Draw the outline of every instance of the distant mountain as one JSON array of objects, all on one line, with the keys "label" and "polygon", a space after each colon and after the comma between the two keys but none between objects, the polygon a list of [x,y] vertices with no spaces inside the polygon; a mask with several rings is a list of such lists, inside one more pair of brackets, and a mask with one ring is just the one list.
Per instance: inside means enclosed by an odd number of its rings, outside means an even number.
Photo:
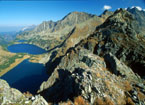
[{"label": "distant mountain", "polygon": [[0,36],[3,40],[4,42],[8,42],[14,40],[16,37],[18,32],[13,31],[11,32],[0,32]]},{"label": "distant mountain", "polygon": [[56,22],[50,21],[45,21],[34,29],[34,31],[38,32],[45,31],[53,32],[64,28],[68,26],[73,26],[77,24],[81,23],[93,17],[95,17],[95,15],[87,14],[89,13],[79,12],[72,12],[67,15],[62,19]]},{"label": "distant mountain", "polygon": [[35,28],[37,26],[35,25],[30,25],[32,26],[27,26],[23,27],[20,31],[23,31],[21,32],[25,31],[29,31]]},{"label": "distant mountain", "polygon": [[141,10],[136,7],[131,7],[133,8],[127,8],[127,12],[128,11],[132,14],[133,14],[138,23],[141,27],[138,28],[139,31],[142,31],[143,35],[145,36],[144,32],[145,34],[145,27],[144,29],[145,25],[145,11],[143,10]]},{"label": "distant mountain", "polygon": [[31,31],[34,32],[42,32],[42,30],[45,34],[45,30],[47,32],[52,32],[57,31],[64,28],[69,26],[73,26],[80,23],[85,22],[85,21],[90,19],[91,18],[95,17],[95,15],[87,14],[89,13],[79,12],[72,12],[67,15],[62,19],[56,22],[50,21],[45,21],[39,25],[33,30]]},{"label": "distant mountain", "polygon": [[135,7],[131,8],[127,8],[127,12],[128,11],[133,14],[139,23],[141,25],[145,26],[145,21],[144,23],[145,19],[145,11],[144,10],[140,10]]},{"label": "distant mountain", "polygon": [[113,15],[114,12],[106,10],[99,16],[103,18],[107,18],[112,15]]},{"label": "distant mountain", "polygon": [[63,18],[62,20],[58,21],[56,26],[55,29],[56,30],[63,28],[67,26],[72,26],[78,24],[79,24],[88,20],[94,17],[97,17],[94,15],[83,12],[72,12],[70,13]]},{"label": "distant mountain", "polygon": [[[101,17],[83,12],[72,12],[70,13],[60,20],[56,22],[50,21],[45,21],[39,25],[34,28],[33,30],[28,31],[24,31],[16,38],[23,39],[27,39],[29,43],[32,43],[44,48],[47,48],[49,45],[49,48],[53,48],[54,46],[59,45],[69,36],[70,36],[70,33],[73,34],[72,30],[75,28],[79,27],[83,29],[83,27],[89,27],[89,29],[90,31],[87,32],[94,32],[92,31],[96,28],[95,27],[103,23],[110,14],[104,14],[103,18]],[[91,24],[95,24],[93,25],[91,25]],[[89,26],[89,22],[90,24]],[[106,15],[106,18],[105,17]]]},{"label": "distant mountain", "polygon": [[35,29],[31,31],[35,32],[39,32],[46,31],[51,31],[49,32],[53,31],[54,26],[55,28],[56,22],[50,21],[45,21],[41,23],[41,24],[34,28]]}]

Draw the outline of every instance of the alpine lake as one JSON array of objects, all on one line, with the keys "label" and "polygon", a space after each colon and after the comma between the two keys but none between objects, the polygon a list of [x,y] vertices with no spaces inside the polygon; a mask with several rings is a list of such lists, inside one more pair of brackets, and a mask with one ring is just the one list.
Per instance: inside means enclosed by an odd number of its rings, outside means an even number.
[{"label": "alpine lake", "polygon": [[[6,80],[9,84],[10,86],[19,90],[22,92],[24,92],[28,91],[33,94],[37,93],[36,92],[39,88],[42,82],[47,80],[48,79],[48,75],[47,75],[45,66],[44,65],[39,63],[35,63],[29,62],[29,59],[26,59],[12,69],[5,74],[1,77],[0,78]],[[14,44],[7,47],[8,51],[14,53],[26,53],[32,55],[37,55],[46,53],[47,51],[37,46],[30,44]]]}]

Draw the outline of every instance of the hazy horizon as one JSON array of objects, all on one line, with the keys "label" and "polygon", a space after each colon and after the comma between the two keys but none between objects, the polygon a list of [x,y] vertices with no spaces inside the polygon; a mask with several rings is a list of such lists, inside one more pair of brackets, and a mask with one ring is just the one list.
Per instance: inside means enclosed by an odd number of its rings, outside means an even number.
[{"label": "hazy horizon", "polygon": [[16,32],[20,31],[23,27],[26,27],[24,26],[0,26],[0,32]]}]

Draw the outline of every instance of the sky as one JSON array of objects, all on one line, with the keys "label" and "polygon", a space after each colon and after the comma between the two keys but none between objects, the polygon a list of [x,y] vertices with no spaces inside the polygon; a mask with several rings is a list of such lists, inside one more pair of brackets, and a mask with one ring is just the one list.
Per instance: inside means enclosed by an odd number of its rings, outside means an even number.
[{"label": "sky", "polygon": [[93,14],[99,15],[106,9],[111,10],[109,11],[114,11],[118,8],[125,8],[135,6],[142,7],[140,8],[145,9],[145,0],[45,0],[43,1],[39,0],[33,1],[35,0],[26,0],[28,1],[20,0],[0,0],[0,29],[1,31],[1,27],[21,26],[25,26],[34,24],[37,25],[43,22],[44,21],[52,20],[55,21],[62,19],[63,17],[69,13],[74,11],[85,12]]}]

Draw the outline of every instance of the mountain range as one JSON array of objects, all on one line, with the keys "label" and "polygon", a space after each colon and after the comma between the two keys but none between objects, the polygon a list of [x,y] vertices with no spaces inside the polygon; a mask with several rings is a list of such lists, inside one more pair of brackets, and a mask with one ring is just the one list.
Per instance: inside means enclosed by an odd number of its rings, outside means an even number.
[{"label": "mountain range", "polygon": [[96,26],[97,26],[103,23],[105,20],[110,14],[103,14],[106,16],[99,16],[101,17],[94,15],[83,12],[71,12],[62,19],[56,22],[50,21],[45,21],[40,24],[30,31],[25,31],[20,34],[17,38],[20,39],[24,39],[28,40],[29,43],[32,43],[37,45],[43,48],[47,49],[49,45],[49,49],[51,49],[56,46],[61,44],[68,36],[72,36],[69,34],[73,34],[74,31],[81,28],[82,30],[85,26],[85,28],[88,28],[88,32],[93,32]]},{"label": "mountain range", "polygon": [[103,15],[97,16],[82,12],[72,12],[67,15],[62,19],[56,22],[50,21],[46,21],[41,24],[37,26],[33,29],[24,31],[19,35],[18,34],[17,39],[27,39],[29,43],[35,44],[43,48],[45,48],[50,52],[46,56],[42,61],[46,65],[48,76],[48,80],[43,82],[40,87],[40,88],[34,96],[31,93],[23,94],[17,90],[10,88],[8,84],[4,81],[0,79],[0,102],[5,104],[7,99],[11,103],[37,105],[60,104],[58,105],[144,105],[145,103],[145,60],[145,36],[144,32],[145,26],[145,11],[141,10],[141,11],[134,7],[135,8],[121,9],[121,8],[113,12],[108,11],[104,11]]}]

